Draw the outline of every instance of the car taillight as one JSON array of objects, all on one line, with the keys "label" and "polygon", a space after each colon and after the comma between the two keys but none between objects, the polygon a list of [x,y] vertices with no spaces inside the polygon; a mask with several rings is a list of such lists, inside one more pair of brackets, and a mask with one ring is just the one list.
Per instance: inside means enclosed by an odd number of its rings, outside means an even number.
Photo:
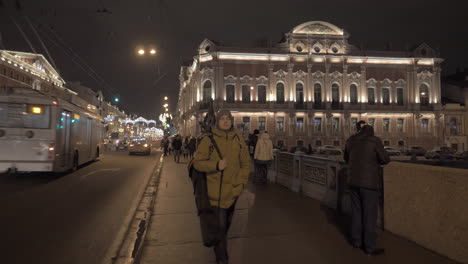
[{"label": "car taillight", "polygon": [[49,144],[48,153],[48,160],[54,160],[55,150],[55,143],[51,143]]}]

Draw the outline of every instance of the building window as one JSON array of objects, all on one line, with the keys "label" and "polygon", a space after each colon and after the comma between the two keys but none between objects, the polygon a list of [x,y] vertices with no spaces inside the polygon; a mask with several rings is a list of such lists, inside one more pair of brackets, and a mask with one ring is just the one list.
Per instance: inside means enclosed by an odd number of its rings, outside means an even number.
[{"label": "building window", "polygon": [[373,105],[375,104],[375,89],[373,88],[369,88],[367,89],[368,91],[368,104]]},{"label": "building window", "polygon": [[368,125],[369,125],[373,127],[374,127],[375,123],[375,118],[368,118],[368,123],[367,121]]},{"label": "building window", "polygon": [[398,141],[398,145],[399,147],[403,147],[404,145],[404,141]]},{"label": "building window", "polygon": [[203,99],[205,102],[212,98],[212,87],[211,82],[212,81],[208,80],[204,83],[203,88]]},{"label": "building window", "polygon": [[263,104],[267,103],[266,102],[266,86],[264,85],[260,85],[257,87],[258,93],[258,103]]},{"label": "building window", "polygon": [[227,85],[226,86],[226,99],[227,103],[234,103],[235,101],[235,86],[231,84]]},{"label": "building window", "polygon": [[424,133],[429,133],[429,120],[430,119],[424,118],[422,119],[421,120],[421,132]]},{"label": "building window", "polygon": [[321,89],[322,91],[321,86],[319,83],[315,83],[314,86],[314,100],[315,104],[320,105],[321,105],[322,102]]},{"label": "building window", "polygon": [[340,141],[335,140],[334,142],[333,140],[333,146],[338,147],[340,146]]},{"label": "building window", "polygon": [[277,142],[277,146],[278,148],[282,148],[284,145],[284,141],[282,140],[278,140]]},{"label": "building window", "polygon": [[454,136],[458,134],[458,130],[457,121],[455,118],[452,118],[449,123],[450,133],[450,135]]},{"label": "building window", "polygon": [[350,89],[350,103],[352,104],[356,104],[358,103],[358,99],[357,86],[356,84],[351,84]]},{"label": "building window", "polygon": [[336,133],[340,131],[340,118],[336,117],[333,117],[332,122],[332,130],[335,134]]},{"label": "building window", "polygon": [[321,140],[316,140],[315,142],[315,146],[319,147],[323,145],[322,144]]},{"label": "building window", "polygon": [[276,117],[276,131],[279,132],[284,132],[284,117]]},{"label": "building window", "polygon": [[390,119],[388,118],[383,118],[383,131],[385,132],[389,132],[390,130]]},{"label": "building window", "polygon": [[382,91],[382,103],[385,105],[389,105],[390,103],[390,95],[389,88],[383,88]]},{"label": "building window", "polygon": [[332,85],[332,104],[339,104],[339,88],[338,84],[334,83]]},{"label": "building window", "polygon": [[383,142],[384,146],[390,146],[390,142],[387,140],[386,140]]},{"label": "building window", "polygon": [[350,131],[355,131],[356,129],[356,125],[358,121],[358,119],[356,118],[350,118]]},{"label": "building window", "polygon": [[298,144],[296,146],[300,147],[304,146],[304,144],[303,140],[299,140],[295,143]]},{"label": "building window", "polygon": [[261,115],[258,119],[258,129],[261,131],[265,131],[266,129],[266,117],[262,116]]},{"label": "building window", "polygon": [[242,118],[243,126],[243,132],[249,132],[250,130],[250,117],[244,117]]},{"label": "building window", "polygon": [[249,85],[242,85],[242,103],[250,103],[250,90],[251,90]]},{"label": "building window", "polygon": [[283,83],[277,83],[276,88],[276,99],[277,103],[279,103],[283,104],[285,102],[284,85]]},{"label": "building window", "polygon": [[300,104],[303,104],[304,102],[304,97],[303,84],[301,83],[297,83],[296,86],[296,102]]},{"label": "building window", "polygon": [[322,128],[322,118],[317,117],[317,118],[314,119],[314,132],[320,132],[322,131],[321,126]]},{"label": "building window", "polygon": [[397,121],[397,132],[401,133],[404,132],[404,119],[402,118],[398,118]]},{"label": "building window", "polygon": [[297,117],[296,120],[296,132],[304,132],[304,118],[302,117]]},{"label": "building window", "polygon": [[404,105],[403,100],[403,88],[397,88],[397,100],[396,104],[401,106]]},{"label": "building window", "polygon": [[429,90],[427,85],[425,84],[421,84],[420,89],[420,103],[422,106],[426,106],[429,105]]}]

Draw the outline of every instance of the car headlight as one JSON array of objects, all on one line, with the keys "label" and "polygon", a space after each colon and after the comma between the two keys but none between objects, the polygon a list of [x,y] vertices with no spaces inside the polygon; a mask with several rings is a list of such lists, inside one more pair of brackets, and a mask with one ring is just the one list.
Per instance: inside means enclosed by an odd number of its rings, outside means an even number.
[{"label": "car headlight", "polygon": [[148,147],[148,144],[144,144],[144,147]]},{"label": "car headlight", "polygon": [[128,146],[132,147],[135,145],[131,144]]}]

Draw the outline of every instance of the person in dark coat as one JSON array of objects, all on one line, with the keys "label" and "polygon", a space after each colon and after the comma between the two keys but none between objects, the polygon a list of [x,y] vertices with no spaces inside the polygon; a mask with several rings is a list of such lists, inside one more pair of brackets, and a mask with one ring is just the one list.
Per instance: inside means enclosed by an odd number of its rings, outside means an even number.
[{"label": "person in dark coat", "polygon": [[380,248],[376,248],[376,229],[379,199],[379,190],[381,186],[379,175],[380,166],[390,163],[389,156],[385,150],[381,140],[374,135],[373,127],[368,125],[364,125],[358,134],[352,136],[347,140],[344,155],[344,159],[349,165],[349,181],[351,201],[352,216],[351,231],[351,242],[354,248],[362,248],[367,255],[379,255],[384,253],[384,249]]},{"label": "person in dark coat", "polygon": [[180,158],[182,145],[182,139],[180,135],[176,135],[173,140],[172,142],[172,146],[174,150],[174,160],[177,164],[178,163],[180,162]]},{"label": "person in dark coat", "polygon": [[189,154],[190,158],[193,158],[194,154],[196,150],[197,144],[197,139],[195,137],[191,137],[188,144]]}]

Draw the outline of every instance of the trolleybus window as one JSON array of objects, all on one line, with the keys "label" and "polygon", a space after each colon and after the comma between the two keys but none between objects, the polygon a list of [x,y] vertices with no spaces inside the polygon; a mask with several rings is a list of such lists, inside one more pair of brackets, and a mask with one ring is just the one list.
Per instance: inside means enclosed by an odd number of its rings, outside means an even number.
[{"label": "trolleybus window", "polygon": [[44,129],[50,128],[50,106],[44,105],[35,105],[12,103],[0,103],[0,127],[19,128]]}]

